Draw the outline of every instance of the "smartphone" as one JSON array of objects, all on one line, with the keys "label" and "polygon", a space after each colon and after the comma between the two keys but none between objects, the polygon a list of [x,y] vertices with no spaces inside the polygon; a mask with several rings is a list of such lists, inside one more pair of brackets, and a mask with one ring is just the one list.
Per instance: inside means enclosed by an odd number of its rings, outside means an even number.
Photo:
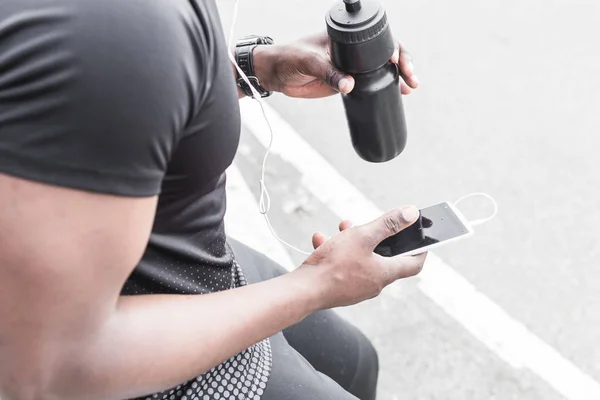
[{"label": "smartphone", "polygon": [[375,248],[374,252],[380,255],[390,257],[399,255],[408,256],[420,254],[440,246],[469,236],[473,234],[473,230],[462,214],[448,202],[444,202],[420,210],[420,215],[418,219],[414,224],[398,233],[384,240]]}]

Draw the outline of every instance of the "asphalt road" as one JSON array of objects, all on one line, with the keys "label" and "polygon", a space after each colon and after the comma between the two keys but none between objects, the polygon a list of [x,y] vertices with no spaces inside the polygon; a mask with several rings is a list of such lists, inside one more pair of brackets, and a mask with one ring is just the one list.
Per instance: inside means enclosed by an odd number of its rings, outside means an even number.
[{"label": "asphalt road", "polygon": [[[359,160],[351,147],[340,98],[298,100],[276,95],[268,101],[330,164],[382,210],[407,203],[425,205],[453,199],[470,192],[483,191],[495,196],[501,211],[495,220],[478,228],[475,237],[440,250],[436,253],[502,309],[596,380],[600,382],[600,242],[600,136],[600,54],[596,49],[600,34],[600,2],[567,0],[487,0],[395,2],[387,0],[386,5],[393,29],[412,53],[421,88],[405,99],[410,139],[405,152],[395,160],[379,166]],[[380,399],[562,399],[550,385],[529,370],[512,368],[419,291],[411,282],[405,283],[400,296],[376,300],[340,311],[372,337],[382,356]],[[303,189],[299,171],[275,156],[270,163],[267,177],[273,202],[272,223],[283,238],[306,249],[314,230],[333,232],[340,220],[320,200]],[[324,28],[324,15],[331,2],[287,0],[242,0],[236,34],[269,34],[281,43]],[[263,147],[245,131],[236,163],[256,194]],[[490,211],[487,206],[472,201],[464,205],[476,217]],[[221,1],[223,20],[229,28],[232,0]],[[290,254],[297,263],[303,257]]]}]

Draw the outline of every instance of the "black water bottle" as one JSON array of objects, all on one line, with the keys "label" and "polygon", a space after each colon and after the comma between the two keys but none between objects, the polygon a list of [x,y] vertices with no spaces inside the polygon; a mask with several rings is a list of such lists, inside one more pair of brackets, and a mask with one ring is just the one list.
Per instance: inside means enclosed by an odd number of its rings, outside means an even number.
[{"label": "black water bottle", "polygon": [[344,0],[338,2],[331,8],[326,17],[328,34],[330,39],[330,53],[333,64],[339,69],[353,76],[355,80],[355,87],[349,95],[342,95],[353,146],[360,157],[369,162],[386,162],[396,157],[404,150],[407,135],[404,111],[399,85],[399,71],[397,65],[390,61],[396,47],[383,5],[377,0]]}]

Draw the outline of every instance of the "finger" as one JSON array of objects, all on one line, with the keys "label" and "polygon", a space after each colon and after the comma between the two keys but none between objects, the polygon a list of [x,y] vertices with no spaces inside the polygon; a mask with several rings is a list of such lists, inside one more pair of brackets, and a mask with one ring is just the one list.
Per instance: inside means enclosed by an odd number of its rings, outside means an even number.
[{"label": "finger", "polygon": [[343,220],[339,225],[339,231],[341,232],[345,230],[354,226],[354,225],[351,221],[347,220]]},{"label": "finger", "polygon": [[414,67],[411,55],[407,51],[402,49],[402,45],[400,45],[399,52],[398,63],[400,70],[401,74],[408,86],[414,89],[418,87],[419,83],[418,79],[414,72]]},{"label": "finger", "polygon": [[397,44],[395,49],[390,60],[394,63],[397,64],[399,63],[400,52],[399,49],[399,44]]},{"label": "finger", "polygon": [[412,93],[412,88],[407,85],[405,81],[402,77],[399,78],[400,82],[400,90],[403,96],[404,95],[408,95]]},{"label": "finger", "polygon": [[390,284],[397,280],[415,276],[421,272],[425,263],[427,257],[427,253],[422,253],[422,254],[411,256],[381,257],[380,261],[387,272],[387,284]]},{"label": "finger", "polygon": [[358,228],[363,236],[365,245],[368,246],[369,250],[373,250],[380,242],[387,238],[396,234],[416,222],[420,214],[418,209],[413,206],[409,206],[389,211],[377,219]]},{"label": "finger", "polygon": [[346,94],[350,93],[354,87],[355,82],[352,76],[347,75],[333,66],[333,64],[323,55],[316,53],[309,54],[301,60],[302,65],[298,66],[298,68],[309,75],[319,79],[326,83],[332,90]]},{"label": "finger", "polygon": [[313,247],[315,250],[328,240],[326,235],[320,232],[316,232],[312,237],[312,243]]},{"label": "finger", "polygon": [[[414,73],[414,67],[411,55],[404,47],[401,42],[397,42],[396,49],[393,53],[391,59],[392,62],[398,64],[400,71],[401,76],[405,79],[405,85],[410,88],[414,89],[418,87],[419,83],[418,79]],[[406,89],[402,88],[402,93],[405,94]]]}]

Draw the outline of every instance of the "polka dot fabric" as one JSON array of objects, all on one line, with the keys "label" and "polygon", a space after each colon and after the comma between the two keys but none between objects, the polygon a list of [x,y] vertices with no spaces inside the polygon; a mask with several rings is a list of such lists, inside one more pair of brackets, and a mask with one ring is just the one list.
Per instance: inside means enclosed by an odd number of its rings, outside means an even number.
[{"label": "polka dot fabric", "polygon": [[[268,382],[272,364],[272,357],[270,339],[265,339],[236,355],[203,375],[179,385],[175,388],[159,393],[134,399],[136,400],[260,400]],[[234,267],[232,271],[231,288],[248,285],[238,262],[234,262]]]},{"label": "polka dot fabric", "polygon": [[[125,284],[122,293],[126,295],[159,294],[205,294],[230,289],[232,285],[232,275],[234,256],[224,237],[224,232],[219,231],[218,237],[211,239],[203,239],[207,242],[203,244],[211,255],[210,260],[201,260],[195,249],[201,241],[196,238],[178,238],[176,242],[155,233],[151,234],[151,243],[148,247],[141,261]],[[190,250],[190,253],[185,256],[181,256],[182,252]]]}]

